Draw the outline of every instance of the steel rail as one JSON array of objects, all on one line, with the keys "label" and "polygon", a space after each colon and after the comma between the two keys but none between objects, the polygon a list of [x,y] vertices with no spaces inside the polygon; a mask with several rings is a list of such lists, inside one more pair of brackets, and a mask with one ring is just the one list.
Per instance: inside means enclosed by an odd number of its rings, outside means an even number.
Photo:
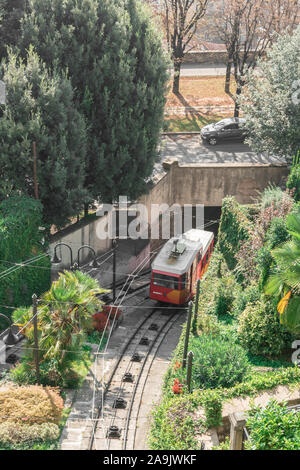
[{"label": "steel rail", "polygon": [[[125,450],[127,449],[127,444],[129,427],[131,416],[133,406],[135,397],[140,381],[142,375],[146,364],[151,353],[155,345],[155,351],[150,362],[148,371],[150,370],[154,360],[157,352],[168,333],[176,321],[180,313],[179,312],[174,314],[163,324],[162,328],[158,331],[156,336],[152,342],[151,346],[147,352],[147,354],[144,359],[143,363],[136,381],[134,389],[132,393],[129,409],[127,415],[125,427],[125,431],[122,448]],[[142,392],[140,397],[138,406],[137,415],[138,416],[142,400],[144,390],[147,379],[146,377],[142,388]],[[134,445],[136,433],[136,428],[135,426],[133,444]],[[157,344],[157,342],[160,337],[160,340]]]},{"label": "steel rail", "polygon": [[[117,371],[121,361],[126,351],[143,326],[152,316],[158,309],[158,307],[154,307],[150,312],[139,324],[125,344],[122,349],[119,356],[117,361],[115,364],[107,382],[105,385],[105,389],[102,392],[104,399],[109,389],[111,383]],[[94,442],[96,432],[102,409],[102,405],[100,405],[97,411],[97,415],[96,419],[93,424],[92,433],[89,443],[88,450],[92,450]]]}]

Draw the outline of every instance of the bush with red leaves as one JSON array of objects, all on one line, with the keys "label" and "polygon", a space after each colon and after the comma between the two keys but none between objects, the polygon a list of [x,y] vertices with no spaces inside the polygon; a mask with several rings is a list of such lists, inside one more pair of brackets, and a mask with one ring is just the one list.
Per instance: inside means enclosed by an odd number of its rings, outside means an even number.
[{"label": "bush with red leaves", "polygon": [[113,307],[106,305],[105,304],[102,311],[97,313],[93,315],[93,326],[97,331],[102,332],[106,329],[107,330],[109,330],[112,324],[119,320],[122,313],[121,309],[117,307]]}]

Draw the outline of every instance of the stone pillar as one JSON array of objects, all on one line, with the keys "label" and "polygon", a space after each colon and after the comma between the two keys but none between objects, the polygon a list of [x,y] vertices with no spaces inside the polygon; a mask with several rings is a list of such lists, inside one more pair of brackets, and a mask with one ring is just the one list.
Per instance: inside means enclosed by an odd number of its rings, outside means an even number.
[{"label": "stone pillar", "polygon": [[240,412],[237,412],[230,415],[231,428],[230,433],[230,450],[242,450],[243,444],[243,428],[245,427],[246,423],[246,418],[244,413]]}]

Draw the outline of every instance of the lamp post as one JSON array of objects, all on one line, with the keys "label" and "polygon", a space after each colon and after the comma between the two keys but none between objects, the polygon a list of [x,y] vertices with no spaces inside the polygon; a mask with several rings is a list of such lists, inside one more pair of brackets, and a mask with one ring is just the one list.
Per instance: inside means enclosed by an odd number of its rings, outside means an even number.
[{"label": "lamp post", "polygon": [[187,360],[187,356],[189,341],[190,332],[192,315],[193,311],[193,302],[191,301],[189,302],[188,311],[188,317],[186,327],[186,331],[184,347],[183,359],[183,363],[182,368],[185,369],[186,367]]},{"label": "lamp post", "polygon": [[33,312],[33,316],[34,336],[34,357],[35,361],[36,377],[37,383],[39,386],[40,382],[40,375],[39,358],[39,354],[38,333],[38,323],[37,319],[38,311],[38,298],[36,294],[33,294],[32,298]]},{"label": "lamp post", "polygon": [[64,246],[68,248],[70,252],[70,256],[71,262],[70,266],[72,267],[73,265],[73,254],[72,249],[68,244],[64,243],[59,243],[55,246],[54,250],[54,254],[52,260],[51,258],[51,263],[54,264],[60,264],[62,260],[57,256],[57,248],[61,246]]},{"label": "lamp post", "polygon": [[6,346],[13,346],[18,343],[19,339],[18,336],[13,333],[12,328],[13,323],[9,317],[1,313],[0,312],[0,316],[4,318],[8,321],[10,325],[8,333],[3,338],[3,342],[4,342]]},{"label": "lamp post", "polygon": [[94,258],[93,257],[92,267],[94,268],[98,268],[98,264],[96,258],[97,256],[95,251],[91,246],[87,245],[83,245],[78,249],[77,258],[77,263],[78,269],[80,266],[80,254],[81,250],[86,249],[90,249],[88,250],[92,251]]}]

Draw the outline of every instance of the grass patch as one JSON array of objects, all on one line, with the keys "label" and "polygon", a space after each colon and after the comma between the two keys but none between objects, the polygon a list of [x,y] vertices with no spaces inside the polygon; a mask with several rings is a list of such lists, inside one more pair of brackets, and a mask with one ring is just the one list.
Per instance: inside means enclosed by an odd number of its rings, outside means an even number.
[{"label": "grass patch", "polygon": [[[231,97],[225,93],[225,76],[220,76],[218,77],[181,77],[180,82],[180,92],[178,96],[173,93],[171,87],[167,100],[167,106],[192,106],[213,103],[221,99],[224,104],[233,104],[233,101]],[[230,90],[231,94],[234,95],[236,91],[236,85],[234,80],[232,78]]]},{"label": "grass patch", "polygon": [[251,355],[249,352],[248,357],[249,361],[253,366],[258,367],[269,367],[274,369],[278,368],[287,367],[294,367],[294,364],[290,361],[291,355],[291,350],[284,355],[276,359],[271,359],[266,357],[260,356]]},{"label": "grass patch", "polygon": [[195,114],[190,114],[186,117],[182,117],[178,116],[179,117],[166,118],[164,126],[165,131],[172,132],[200,132],[203,127],[210,124],[217,122],[223,119],[228,116],[214,114],[210,115],[197,113]]}]

